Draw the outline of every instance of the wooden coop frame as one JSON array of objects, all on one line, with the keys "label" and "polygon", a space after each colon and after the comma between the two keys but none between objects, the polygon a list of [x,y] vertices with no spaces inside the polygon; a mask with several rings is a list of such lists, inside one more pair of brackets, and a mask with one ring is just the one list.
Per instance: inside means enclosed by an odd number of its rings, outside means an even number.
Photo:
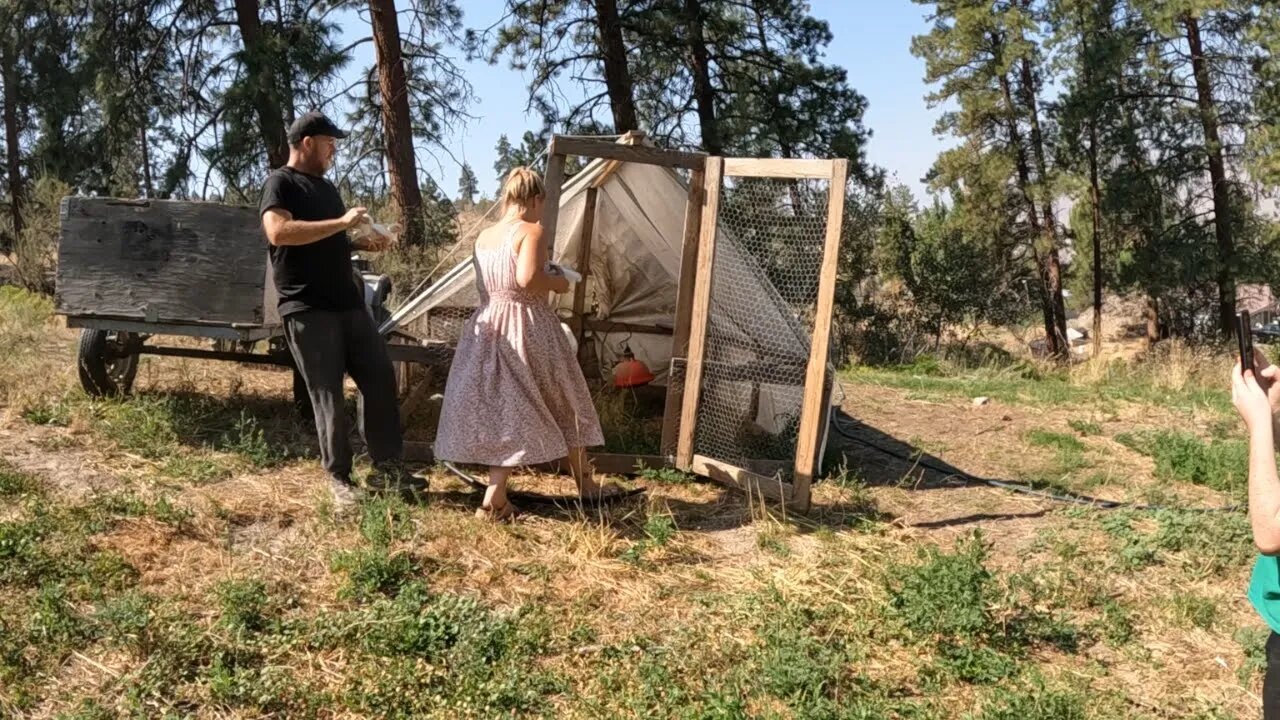
[{"label": "wooden coop frame", "polygon": [[[542,223],[544,236],[555,239],[567,156],[685,169],[690,172],[683,229],[674,328],[627,326],[626,331],[672,335],[672,369],[680,359],[686,364],[683,379],[670,372],[663,415],[661,455],[591,454],[594,464],[602,472],[630,472],[639,467],[677,467],[751,494],[782,502],[807,512],[817,463],[825,433],[821,425],[828,417],[828,354],[848,166],[848,160],[723,158],[702,153],[668,150],[637,144],[643,135],[628,132],[620,142],[553,135],[549,144]],[[712,298],[712,272],[719,221],[721,196],[725,178],[828,179],[830,187],[811,344],[806,369],[794,464],[760,460],[749,467],[695,453],[694,448]],[[594,230],[597,192],[613,168],[588,187],[576,267],[584,279],[575,285],[569,327],[577,334],[580,348],[587,331],[594,328],[585,306]],[[780,473],[791,464],[792,482],[783,482]]]}]

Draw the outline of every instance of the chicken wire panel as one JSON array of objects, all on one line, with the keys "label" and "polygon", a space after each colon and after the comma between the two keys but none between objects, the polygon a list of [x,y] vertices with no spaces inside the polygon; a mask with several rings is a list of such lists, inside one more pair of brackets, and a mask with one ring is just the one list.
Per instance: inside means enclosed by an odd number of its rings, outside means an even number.
[{"label": "chicken wire panel", "polygon": [[753,460],[771,460],[792,463],[795,459],[827,223],[827,181],[776,178],[725,178],[718,221],[718,230],[711,270],[711,295],[694,444],[694,453],[748,468]]},{"label": "chicken wire panel", "polygon": [[413,325],[413,329],[418,336],[431,340],[445,343],[452,346],[456,346],[460,338],[463,327],[476,308],[472,307],[439,306],[431,309],[422,315]]}]

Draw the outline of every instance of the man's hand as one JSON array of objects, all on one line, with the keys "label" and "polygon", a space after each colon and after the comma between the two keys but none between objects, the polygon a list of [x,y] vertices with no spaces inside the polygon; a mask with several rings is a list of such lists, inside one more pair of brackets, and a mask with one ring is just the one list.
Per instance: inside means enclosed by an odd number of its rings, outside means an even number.
[{"label": "man's hand", "polygon": [[342,219],[346,229],[350,229],[364,222],[368,222],[367,208],[363,207],[353,207],[343,215]]}]

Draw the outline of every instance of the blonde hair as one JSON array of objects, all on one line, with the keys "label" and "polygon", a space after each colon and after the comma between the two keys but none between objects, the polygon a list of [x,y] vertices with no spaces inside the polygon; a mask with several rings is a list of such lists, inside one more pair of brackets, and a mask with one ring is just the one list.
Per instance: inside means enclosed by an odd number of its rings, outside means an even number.
[{"label": "blonde hair", "polygon": [[524,208],[531,207],[535,198],[545,195],[545,190],[543,180],[539,174],[526,166],[519,166],[512,169],[508,174],[504,182],[501,192],[501,197],[505,206],[513,205]]}]

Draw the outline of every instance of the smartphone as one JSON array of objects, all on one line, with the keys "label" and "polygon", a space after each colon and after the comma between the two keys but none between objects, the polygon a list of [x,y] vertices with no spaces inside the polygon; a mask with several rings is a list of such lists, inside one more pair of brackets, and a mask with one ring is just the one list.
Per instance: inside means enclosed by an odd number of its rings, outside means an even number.
[{"label": "smartphone", "polygon": [[1254,370],[1254,353],[1251,328],[1250,315],[1247,310],[1238,312],[1236,320],[1236,326],[1242,370]]}]

